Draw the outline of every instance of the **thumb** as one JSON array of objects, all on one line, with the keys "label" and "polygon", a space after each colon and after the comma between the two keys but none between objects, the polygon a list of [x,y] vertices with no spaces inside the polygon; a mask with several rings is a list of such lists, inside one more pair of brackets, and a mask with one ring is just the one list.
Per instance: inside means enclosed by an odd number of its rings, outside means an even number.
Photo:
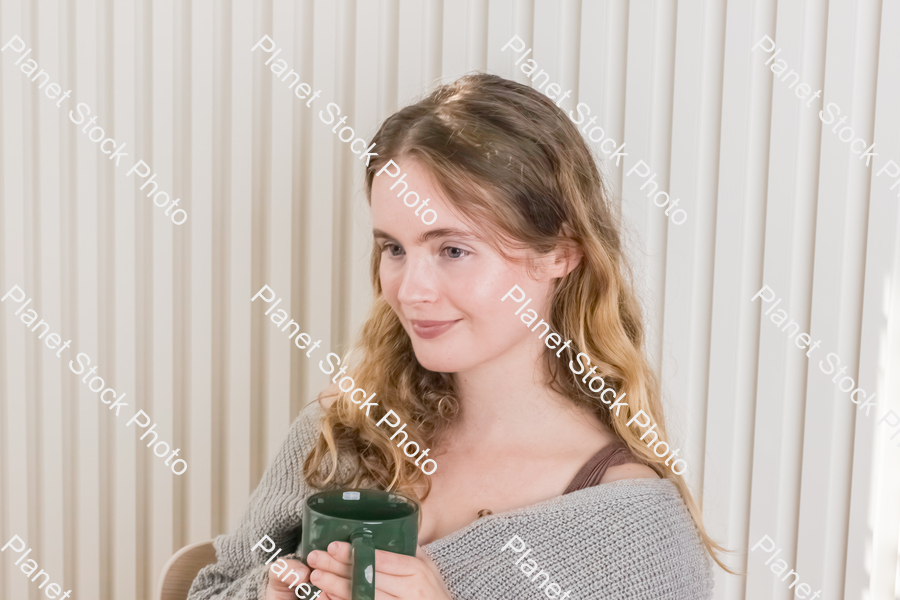
[{"label": "thumb", "polygon": [[437,575],[439,578],[442,577],[440,571],[437,567],[432,560],[430,556],[422,547],[417,545],[416,552],[416,558],[420,559],[427,567],[430,571]]},{"label": "thumb", "polygon": [[[289,590],[295,583],[308,582],[309,580],[310,569],[299,560],[291,559],[279,559],[269,567],[268,574],[268,581],[270,586],[279,591],[284,590]],[[299,582],[294,575],[287,576],[291,571],[295,572],[299,577]],[[278,563],[284,563],[284,566]],[[282,576],[286,581],[282,580]]]}]

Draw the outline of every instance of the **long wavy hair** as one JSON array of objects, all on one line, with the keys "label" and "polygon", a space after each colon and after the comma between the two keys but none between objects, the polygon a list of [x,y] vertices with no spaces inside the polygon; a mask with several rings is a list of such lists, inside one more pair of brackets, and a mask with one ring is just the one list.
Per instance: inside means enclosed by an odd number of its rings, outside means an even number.
[{"label": "long wavy hair", "polygon": [[[587,408],[623,442],[638,460],[675,484],[691,514],[703,542],[713,559],[727,570],[716,554],[723,549],[706,533],[699,508],[682,476],[675,474],[641,439],[638,424],[625,425],[641,409],[654,420],[660,440],[667,440],[658,381],[644,354],[642,316],[623,251],[619,222],[590,149],[572,121],[548,97],[530,87],[493,75],[475,72],[436,89],[429,96],[388,116],[373,139],[378,153],[366,168],[365,191],[370,204],[374,174],[391,159],[414,158],[428,171],[457,213],[479,230],[491,232],[482,238],[508,257],[504,248],[523,247],[542,255],[562,245],[575,245],[583,256],[576,268],[554,283],[549,316],[552,330],[574,343],[558,359],[554,349],[545,349],[547,385],[579,406]],[[375,300],[351,355],[355,361],[348,372],[357,386],[377,395],[378,407],[368,416],[341,391],[325,413],[317,443],[304,462],[305,476],[314,487],[378,487],[424,499],[430,490],[430,480],[375,423],[391,410],[405,422],[410,435],[422,448],[434,446],[459,412],[460,401],[454,374],[428,371],[418,363],[409,336],[384,297],[380,282],[380,249],[374,243],[370,268]],[[605,385],[627,395],[627,405],[618,417],[567,367],[579,351],[588,355]],[[338,459],[352,466],[342,477]]]}]

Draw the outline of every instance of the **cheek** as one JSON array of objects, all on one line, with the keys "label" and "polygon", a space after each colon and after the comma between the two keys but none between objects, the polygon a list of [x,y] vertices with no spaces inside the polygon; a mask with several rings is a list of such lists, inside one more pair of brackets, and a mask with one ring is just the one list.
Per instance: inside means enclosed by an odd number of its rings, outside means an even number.
[{"label": "cheek", "polygon": [[504,303],[501,299],[516,285],[517,277],[508,275],[498,269],[484,277],[473,278],[467,281],[460,281],[458,285],[452,287],[452,299],[457,306],[465,310],[479,331],[488,335],[505,337],[510,335],[512,331],[518,332],[518,317],[513,314],[519,306],[507,299]]},{"label": "cheek", "polygon": [[472,300],[477,300],[483,308],[483,313],[495,315],[508,313],[511,302],[508,297],[506,301],[502,300],[509,292],[517,286],[521,288],[526,285],[527,279],[515,273],[498,269],[482,279],[479,285],[470,286],[466,292]]},{"label": "cheek", "polygon": [[379,278],[382,290],[382,294],[392,308],[396,310],[397,304],[397,297],[400,283],[400,279],[397,273],[394,272],[383,260],[379,269]]}]

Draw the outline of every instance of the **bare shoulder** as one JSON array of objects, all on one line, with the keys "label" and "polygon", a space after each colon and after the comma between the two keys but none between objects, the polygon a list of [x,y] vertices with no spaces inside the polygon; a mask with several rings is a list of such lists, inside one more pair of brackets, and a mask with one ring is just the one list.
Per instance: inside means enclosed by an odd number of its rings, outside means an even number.
[{"label": "bare shoulder", "polygon": [[600,482],[602,484],[624,479],[658,479],[659,477],[654,470],[645,465],[636,463],[627,463],[621,465],[610,467],[606,472]]}]

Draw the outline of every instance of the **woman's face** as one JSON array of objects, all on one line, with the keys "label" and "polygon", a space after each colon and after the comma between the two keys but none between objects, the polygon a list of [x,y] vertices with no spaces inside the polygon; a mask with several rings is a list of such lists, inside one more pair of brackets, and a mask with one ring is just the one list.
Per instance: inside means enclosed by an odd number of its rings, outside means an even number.
[{"label": "woman's face", "polygon": [[[418,361],[428,370],[449,373],[465,372],[529,344],[536,337],[514,313],[524,302],[517,304],[510,298],[500,301],[516,285],[533,301],[529,304],[542,318],[547,317],[546,304],[552,288],[552,278],[537,282],[528,276],[523,263],[508,261],[482,240],[478,233],[453,214],[451,207],[426,170],[412,158],[402,157],[396,161],[407,177],[393,189],[389,189],[402,177],[390,178],[391,168],[374,178],[371,196],[373,227],[376,245],[381,249],[380,278],[384,296],[399,318],[410,338]],[[418,206],[407,207],[402,199],[409,191],[415,191],[438,216],[429,226],[415,213]],[[524,253],[511,253],[518,258]]]}]

